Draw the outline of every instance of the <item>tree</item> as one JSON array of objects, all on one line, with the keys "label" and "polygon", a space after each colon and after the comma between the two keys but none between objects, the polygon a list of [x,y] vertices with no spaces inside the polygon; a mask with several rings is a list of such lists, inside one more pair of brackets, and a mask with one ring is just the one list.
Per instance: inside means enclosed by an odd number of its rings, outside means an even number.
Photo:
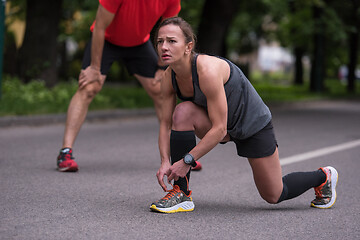
[{"label": "tree", "polygon": [[[296,42],[293,42],[293,52],[295,59],[294,70],[295,68],[294,75],[294,84],[297,85],[302,85],[304,82],[304,71],[303,66],[302,59],[305,53],[304,46],[303,48],[303,43],[298,41],[294,41]],[[298,11],[300,11],[297,7],[295,3],[295,0],[290,0],[289,2],[290,14],[294,16],[295,15],[296,15]],[[296,35],[297,29],[295,28],[291,28],[290,33],[291,31],[291,35]]]},{"label": "tree", "polygon": [[350,14],[352,21],[351,21],[353,24],[352,31],[349,32],[349,62],[348,67],[349,71],[348,78],[348,92],[354,92],[355,90],[355,82],[356,78],[355,74],[358,57],[358,53],[360,24],[360,19],[359,12],[360,10],[359,5],[359,1],[357,0],[351,0],[351,7]]},{"label": "tree", "polygon": [[315,32],[313,38],[313,44],[314,42],[312,61],[311,67],[310,86],[310,90],[315,92],[319,92],[323,91],[324,87],[324,77],[325,69],[324,71],[325,49],[325,37],[324,28],[325,26],[322,20],[323,8],[322,6],[313,5],[313,16],[315,24]]},{"label": "tree", "polygon": [[[314,1],[313,4],[314,31],[313,40],[313,49],[310,86],[310,91],[321,91],[325,90],[324,85],[324,77],[333,77],[337,76],[337,70],[334,71],[334,68],[338,68],[342,60],[339,56],[350,47],[346,44],[342,44],[346,39],[346,25],[341,17],[341,15],[349,11],[346,7],[345,3],[334,0],[326,0],[322,1]],[[338,8],[333,6],[338,5]],[[338,63],[334,64],[337,60]]]},{"label": "tree", "polygon": [[58,49],[58,44],[57,39],[59,31],[59,26],[61,15],[62,0],[53,1],[43,0],[26,0],[26,28],[23,43],[18,53],[18,72],[21,78],[26,82],[32,79],[36,78],[45,80],[46,84],[50,86],[54,85],[57,81],[57,65],[56,65]]},{"label": "tree", "polygon": [[226,39],[229,27],[238,9],[239,3],[241,1],[235,0],[206,0],[204,5],[201,19],[198,30],[198,51],[221,56],[226,56]]},{"label": "tree", "polygon": [[276,29],[276,40],[280,42],[282,46],[292,49],[295,60],[294,65],[294,70],[293,83],[297,85],[302,85],[304,82],[304,70],[302,61],[303,57],[310,53],[311,43],[309,40],[313,35],[313,22],[311,14],[312,14],[312,0],[289,0],[285,1],[281,0],[274,0],[268,1],[266,1],[270,9],[270,13],[273,17],[278,26]]}]

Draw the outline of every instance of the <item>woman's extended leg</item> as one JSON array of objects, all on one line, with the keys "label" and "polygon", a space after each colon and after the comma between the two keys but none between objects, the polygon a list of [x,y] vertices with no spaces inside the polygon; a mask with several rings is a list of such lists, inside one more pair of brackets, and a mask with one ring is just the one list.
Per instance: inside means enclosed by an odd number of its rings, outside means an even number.
[{"label": "woman's extended leg", "polygon": [[[331,206],[335,202],[336,196],[335,188],[337,179],[337,173],[335,169],[331,167],[322,168],[315,171],[305,172],[293,172],[281,178],[281,168],[278,153],[278,149],[276,148],[275,152],[270,156],[262,158],[248,158],[253,172],[255,183],[262,198],[268,202],[274,204],[278,203],[282,201],[294,198],[302,194],[311,188],[317,188],[323,190],[316,190],[319,192],[326,190],[326,192],[334,192],[335,196],[326,196],[332,194],[317,193],[318,198],[323,198],[329,200],[330,204],[322,204],[326,207]],[[327,184],[330,186],[322,187]],[[330,178],[336,178],[336,181]],[[333,184],[331,187],[331,180]]]},{"label": "woman's extended leg", "polygon": [[263,199],[270,203],[277,203],[280,197],[283,190],[282,173],[278,153],[278,149],[276,148],[275,152],[270,156],[262,158],[250,158],[248,159],[252,169],[255,183],[260,194]]}]

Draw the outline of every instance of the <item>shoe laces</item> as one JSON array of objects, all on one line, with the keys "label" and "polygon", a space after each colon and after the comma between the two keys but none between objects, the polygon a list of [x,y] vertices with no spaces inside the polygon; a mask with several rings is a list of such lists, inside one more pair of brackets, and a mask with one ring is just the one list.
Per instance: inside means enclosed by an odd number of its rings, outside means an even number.
[{"label": "shoe laces", "polygon": [[328,182],[329,177],[328,174],[329,174],[328,171],[327,171],[323,169],[322,169],[324,172],[326,176],[326,179],[324,183],[323,183],[319,186],[314,188],[316,197],[319,199],[323,198],[323,197],[324,191],[323,193],[324,188]]},{"label": "shoe laces", "polygon": [[72,151],[65,153],[61,153],[60,155],[60,159],[64,160],[62,161],[73,160],[74,158],[72,155]]},{"label": "shoe laces", "polygon": [[322,189],[323,188],[319,187],[314,189],[315,191],[316,198],[321,199],[319,198],[323,198],[322,195]]},{"label": "shoe laces", "polygon": [[[170,183],[173,188],[174,189],[168,190],[168,194],[164,197],[163,196],[162,200],[166,200],[170,199],[178,193],[183,192],[179,189],[181,188],[177,185],[173,185],[170,181]],[[191,193],[191,191],[189,189],[189,182],[187,176],[185,176],[185,178],[187,182],[187,189],[189,192],[189,196]]]},{"label": "shoe laces", "polygon": [[176,194],[180,192],[180,190],[179,186],[175,185],[171,185],[173,186],[173,189],[169,190],[168,189],[168,193],[164,198],[163,196],[162,200],[168,200],[175,196]]}]

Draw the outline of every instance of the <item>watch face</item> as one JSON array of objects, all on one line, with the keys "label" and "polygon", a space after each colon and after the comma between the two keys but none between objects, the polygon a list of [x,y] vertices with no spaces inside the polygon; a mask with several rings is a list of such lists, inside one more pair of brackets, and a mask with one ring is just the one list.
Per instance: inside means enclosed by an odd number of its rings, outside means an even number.
[{"label": "watch face", "polygon": [[192,161],[192,157],[191,156],[187,154],[187,155],[184,156],[184,161],[186,164],[190,164]]}]

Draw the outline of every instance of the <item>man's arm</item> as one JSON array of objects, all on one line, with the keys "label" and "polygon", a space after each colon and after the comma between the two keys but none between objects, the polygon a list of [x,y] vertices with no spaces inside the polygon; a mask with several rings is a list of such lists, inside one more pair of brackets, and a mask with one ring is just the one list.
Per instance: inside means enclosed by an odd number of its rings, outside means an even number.
[{"label": "man's arm", "polygon": [[115,14],[112,13],[107,10],[106,10],[100,3],[97,11],[95,25],[93,31],[92,41],[91,54],[91,64],[90,66],[98,70],[100,70],[102,54],[105,37],[105,32],[107,27],[109,26],[113,19]]},{"label": "man's arm", "polygon": [[79,88],[83,88],[88,84],[92,82],[101,80],[101,74],[100,70],[101,66],[101,62],[103,50],[105,38],[105,31],[112,21],[114,17],[114,14],[108,11],[100,4],[99,5],[96,16],[95,25],[93,31],[92,37],[91,54],[91,61],[90,66],[81,72],[79,80]]}]

